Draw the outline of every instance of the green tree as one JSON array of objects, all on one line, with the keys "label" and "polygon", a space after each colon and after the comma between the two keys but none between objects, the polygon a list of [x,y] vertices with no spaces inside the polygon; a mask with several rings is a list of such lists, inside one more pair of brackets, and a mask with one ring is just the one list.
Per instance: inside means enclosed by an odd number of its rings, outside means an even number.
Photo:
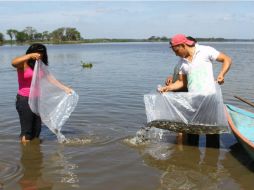
[{"label": "green tree", "polygon": [[1,32],[0,34],[0,44],[2,44],[4,40],[4,36]]},{"label": "green tree", "polygon": [[161,37],[161,41],[169,41],[169,40],[166,36],[162,36],[164,37]]},{"label": "green tree", "polygon": [[147,39],[150,41],[157,41],[159,38],[160,37],[152,36],[151,37]]},{"label": "green tree", "polygon": [[17,42],[21,43],[25,42],[29,40],[29,38],[28,34],[22,31],[23,32],[17,32],[16,39]]},{"label": "green tree", "polygon": [[76,28],[65,28],[65,32],[66,40],[73,41],[75,41],[80,40],[81,36],[79,32],[78,32]]},{"label": "green tree", "polygon": [[15,39],[18,32],[17,30],[13,29],[8,29],[6,33],[7,33],[7,36],[8,34],[11,40],[11,45],[14,37]]},{"label": "green tree", "polygon": [[64,27],[61,28],[59,28],[55,30],[51,33],[52,40],[55,41],[61,42],[62,41],[76,41],[81,39],[80,31],[79,33],[76,28]]},{"label": "green tree", "polygon": [[42,40],[45,41],[45,40],[48,41],[50,40],[50,33],[48,31],[44,31],[43,33],[42,31]]},{"label": "green tree", "polygon": [[35,33],[34,36],[34,40],[40,41],[44,38],[41,37],[43,36],[42,33]]},{"label": "green tree", "polygon": [[59,42],[64,41],[64,36],[65,38],[64,31],[65,33],[65,28],[59,28],[55,30],[51,33],[52,40],[55,41]]},{"label": "green tree", "polygon": [[28,39],[32,41],[33,40],[35,39],[35,34],[37,33],[36,29],[35,29],[32,27],[29,26],[27,27],[23,30],[24,33],[28,35]]}]

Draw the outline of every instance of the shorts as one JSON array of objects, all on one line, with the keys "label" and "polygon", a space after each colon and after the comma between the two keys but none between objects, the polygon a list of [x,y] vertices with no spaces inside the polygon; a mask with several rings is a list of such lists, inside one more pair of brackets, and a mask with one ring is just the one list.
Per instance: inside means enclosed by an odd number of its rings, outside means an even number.
[{"label": "shorts", "polygon": [[26,140],[31,140],[34,138],[38,138],[40,134],[41,130],[41,120],[40,116],[37,115],[32,112],[28,103],[28,97],[22,96],[18,94],[17,93],[16,102],[16,109],[19,115],[20,122],[21,128],[21,132],[20,137],[21,137],[25,136]]}]

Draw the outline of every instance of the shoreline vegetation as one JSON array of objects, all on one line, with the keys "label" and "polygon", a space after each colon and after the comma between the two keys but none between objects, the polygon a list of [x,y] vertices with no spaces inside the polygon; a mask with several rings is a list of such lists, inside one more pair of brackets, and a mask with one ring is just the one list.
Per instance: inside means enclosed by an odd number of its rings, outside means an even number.
[{"label": "shoreline vegetation", "polygon": [[[154,40],[148,39],[121,39],[103,38],[98,38],[94,39],[85,39],[73,41],[51,41],[31,40],[23,42],[12,41],[10,40],[6,40],[2,42],[0,42],[0,46],[3,45],[26,45],[34,43],[53,44],[75,44],[94,43],[111,43],[138,42],[169,42],[169,38],[166,39],[168,40],[162,39],[152,39]],[[254,42],[254,39],[234,39],[216,38],[197,38],[195,39],[199,42]]]},{"label": "shoreline vegetation", "polygon": [[[161,37],[157,36],[152,36],[146,39],[126,39],[106,38],[86,39],[82,37],[80,33],[76,28],[66,27],[62,27],[55,30],[51,32],[47,31],[41,32],[37,32],[36,28],[30,27],[26,27],[23,31],[19,31],[15,29],[10,29],[6,30],[6,35],[8,35],[10,39],[6,40],[4,34],[0,32],[0,45],[24,45],[33,43],[54,44],[69,44],[92,43],[113,43],[122,42],[120,43],[127,42],[167,42],[171,39],[164,36]],[[193,36],[199,42],[254,42],[254,39],[233,39],[217,38],[213,37],[209,38],[201,38]]]}]

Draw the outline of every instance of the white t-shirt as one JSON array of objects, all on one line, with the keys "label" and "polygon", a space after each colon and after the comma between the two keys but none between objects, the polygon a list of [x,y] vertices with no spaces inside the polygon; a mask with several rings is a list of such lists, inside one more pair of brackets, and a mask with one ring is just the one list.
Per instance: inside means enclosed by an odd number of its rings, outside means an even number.
[{"label": "white t-shirt", "polygon": [[183,74],[187,75],[188,85],[188,90],[189,92],[200,93],[213,93],[215,90],[215,82],[213,74],[212,62],[215,61],[220,53],[215,49],[213,47],[195,44],[196,49],[191,62],[184,58],[181,58],[180,61],[181,66],[180,69],[179,74]]},{"label": "white t-shirt", "polygon": [[182,64],[183,63],[179,62],[175,65],[174,69],[173,78],[173,84],[177,79],[178,81],[179,76],[178,76],[180,73],[180,69],[182,65]]}]

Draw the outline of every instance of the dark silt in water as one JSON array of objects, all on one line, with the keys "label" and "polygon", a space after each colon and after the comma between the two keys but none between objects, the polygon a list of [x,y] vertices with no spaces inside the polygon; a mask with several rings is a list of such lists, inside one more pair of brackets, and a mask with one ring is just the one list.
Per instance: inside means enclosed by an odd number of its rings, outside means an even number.
[{"label": "dark silt in water", "polygon": [[[79,95],[78,105],[67,122],[63,127],[63,133],[67,139],[65,143],[57,143],[56,137],[44,125],[41,135],[41,141],[34,141],[24,146],[19,143],[20,128],[18,115],[15,109],[15,98],[17,91],[17,75],[15,69],[11,67],[11,59],[26,52],[27,46],[0,46],[0,139],[1,152],[0,163],[0,189],[9,190],[36,188],[41,189],[63,190],[78,189],[97,190],[112,189],[123,190],[137,189],[141,190],[198,189],[227,189],[234,190],[251,189],[254,185],[253,162],[238,143],[232,134],[220,134],[220,148],[206,148],[205,143],[206,139],[204,135],[200,135],[199,146],[181,145],[176,143],[176,134],[167,130],[152,128],[146,128],[146,119],[143,96],[164,82],[166,77],[173,72],[173,67],[178,59],[168,47],[168,43],[117,43],[114,44],[47,45],[50,71],[62,82],[73,87]],[[254,67],[254,43],[204,43],[212,46],[230,55],[233,59],[233,65],[225,79],[225,83],[222,87],[224,102],[252,111],[254,109],[234,98],[234,95],[240,96],[254,102],[254,86],[252,82]],[[84,69],[81,65],[81,61],[92,62],[93,69]],[[220,63],[214,63],[214,72],[216,76],[220,68]]]},{"label": "dark silt in water", "polygon": [[161,129],[168,130],[178,133],[196,134],[200,135],[205,134],[215,134],[228,133],[229,131],[228,126],[204,125],[185,124],[185,123],[169,121],[167,120],[155,120],[148,123],[147,123],[146,127],[151,128],[153,127]]}]

